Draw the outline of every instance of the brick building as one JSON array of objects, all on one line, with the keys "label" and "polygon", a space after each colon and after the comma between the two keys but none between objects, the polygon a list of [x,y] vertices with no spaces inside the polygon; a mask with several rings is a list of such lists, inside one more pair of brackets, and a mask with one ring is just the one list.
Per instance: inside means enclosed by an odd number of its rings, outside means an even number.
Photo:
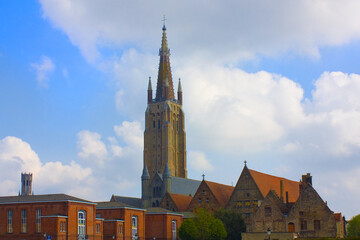
[{"label": "brick building", "polygon": [[[16,196],[0,197],[0,240],[11,239],[44,239],[49,237],[55,240],[89,239],[98,240],[102,240],[102,227],[101,229],[102,220],[96,218],[96,204],[92,202],[78,198],[63,194],[51,194],[47,195],[32,195]],[[95,227],[100,224],[98,229]]]},{"label": "brick building", "polygon": [[174,240],[178,239],[178,230],[183,220],[183,215],[181,214],[170,211],[163,208],[148,208],[146,212],[146,239],[152,240],[154,239],[164,240],[169,239]]},{"label": "brick building", "polygon": [[96,209],[96,216],[99,218],[104,219],[104,240],[109,239],[125,239],[145,239],[145,209],[137,208],[124,204],[120,202],[98,202]]}]

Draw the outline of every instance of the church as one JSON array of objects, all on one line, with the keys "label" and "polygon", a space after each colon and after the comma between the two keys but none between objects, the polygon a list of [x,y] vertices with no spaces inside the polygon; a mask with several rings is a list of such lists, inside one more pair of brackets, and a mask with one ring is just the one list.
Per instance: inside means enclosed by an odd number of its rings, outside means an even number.
[{"label": "church", "polygon": [[235,186],[231,186],[205,180],[187,179],[186,137],[182,87],[180,77],[177,83],[177,94],[176,98],[170,63],[170,51],[168,44],[165,23],[162,29],[162,39],[159,54],[160,59],[156,84],[156,90],[154,94],[151,77],[148,82],[144,137],[143,168],[141,179],[141,198],[112,195],[108,202],[93,202],[64,194],[34,195],[32,191],[32,174],[22,174],[21,184],[21,193],[17,196],[0,197],[0,239],[91,239],[95,240],[114,239],[178,239],[178,230],[184,218],[192,218],[199,208],[203,208],[211,212],[218,208],[224,208],[241,213],[246,223],[246,232],[242,236],[244,240],[267,239],[290,239],[301,238],[342,237],[346,236],[345,218],[329,209],[326,202],[320,197],[313,186],[312,177],[309,173],[302,175],[301,181],[295,181],[249,169],[246,162]]}]

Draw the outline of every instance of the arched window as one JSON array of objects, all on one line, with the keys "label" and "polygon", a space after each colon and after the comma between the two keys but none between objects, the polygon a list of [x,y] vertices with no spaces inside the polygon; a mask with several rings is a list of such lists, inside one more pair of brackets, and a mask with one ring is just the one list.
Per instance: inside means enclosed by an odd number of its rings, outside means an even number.
[{"label": "arched window", "polygon": [[176,220],[172,220],[172,240],[176,240],[177,238],[177,222]]},{"label": "arched window", "polygon": [[78,238],[81,239],[85,239],[86,231],[86,212],[82,210],[78,211]]},{"label": "arched window", "polygon": [[137,216],[132,216],[132,239],[137,239],[138,235],[138,220]]}]

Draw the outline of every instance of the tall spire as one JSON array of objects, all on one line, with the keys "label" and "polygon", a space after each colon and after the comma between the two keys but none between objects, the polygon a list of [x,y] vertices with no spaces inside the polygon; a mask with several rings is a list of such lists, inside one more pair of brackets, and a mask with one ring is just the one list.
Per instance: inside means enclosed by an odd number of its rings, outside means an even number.
[{"label": "tall spire", "polygon": [[[156,96],[155,100],[165,100],[165,96],[167,95],[169,99],[174,99],[174,91],[172,78],[170,62],[170,49],[169,51],[167,40],[165,22],[162,29],[162,32],[163,30],[161,47],[159,50],[160,61],[159,65],[158,78],[157,83]],[[166,79],[168,79],[168,83],[169,85],[166,90],[166,88],[165,83],[166,85]],[[167,94],[164,92],[167,91]]]}]

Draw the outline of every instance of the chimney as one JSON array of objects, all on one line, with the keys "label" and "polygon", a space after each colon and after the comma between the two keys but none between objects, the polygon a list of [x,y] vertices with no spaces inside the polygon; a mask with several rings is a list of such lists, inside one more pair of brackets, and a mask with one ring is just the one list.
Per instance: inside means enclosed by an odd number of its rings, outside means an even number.
[{"label": "chimney", "polygon": [[289,203],[288,192],[287,190],[286,192],[286,204],[288,204]]},{"label": "chimney", "polygon": [[312,185],[312,175],[311,177],[310,173],[305,174],[307,175],[302,175],[302,182],[304,185],[305,186],[308,184]]},{"label": "chimney", "polygon": [[283,180],[280,180],[280,198],[283,203],[284,201],[284,184]]}]

